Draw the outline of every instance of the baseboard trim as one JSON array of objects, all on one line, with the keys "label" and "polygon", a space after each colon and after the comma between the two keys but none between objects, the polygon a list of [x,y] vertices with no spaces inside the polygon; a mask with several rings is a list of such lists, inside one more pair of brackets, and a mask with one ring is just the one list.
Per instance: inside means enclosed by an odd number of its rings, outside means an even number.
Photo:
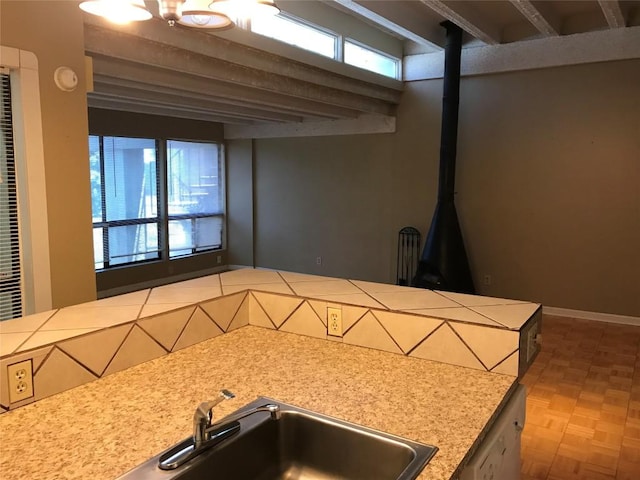
[{"label": "baseboard trim", "polygon": [[640,317],[612,314],[577,310],[555,307],[543,306],[543,314],[584,319],[604,322],[637,326],[640,326]]}]

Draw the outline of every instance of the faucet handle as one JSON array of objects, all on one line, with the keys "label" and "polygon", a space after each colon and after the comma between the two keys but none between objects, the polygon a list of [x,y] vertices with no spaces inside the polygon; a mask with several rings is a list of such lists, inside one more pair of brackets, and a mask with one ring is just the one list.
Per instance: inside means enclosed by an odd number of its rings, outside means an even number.
[{"label": "faucet handle", "polygon": [[230,399],[235,398],[235,394],[232,392],[226,389],[222,389],[219,393],[219,396],[222,397],[222,400],[226,399]]},{"label": "faucet handle", "polygon": [[213,408],[224,400],[234,398],[235,396],[231,391],[224,389],[219,392],[218,397],[214,400],[202,402],[197,408],[194,417],[194,439],[196,447],[200,446],[206,437],[206,429],[211,426],[213,419]]},{"label": "faucet handle", "polygon": [[212,410],[218,404],[225,400],[235,398],[235,394],[230,391],[226,389],[222,389],[219,393],[218,397],[214,400],[202,402],[197,408],[196,414],[201,418],[206,417],[210,423],[213,417]]}]

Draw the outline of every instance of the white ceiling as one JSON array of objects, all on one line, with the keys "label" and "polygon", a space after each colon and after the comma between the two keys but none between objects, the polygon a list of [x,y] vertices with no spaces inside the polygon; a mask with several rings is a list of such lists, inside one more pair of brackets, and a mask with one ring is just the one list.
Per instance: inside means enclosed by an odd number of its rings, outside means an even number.
[{"label": "white ceiling", "polygon": [[610,29],[622,28],[640,25],[640,1],[634,0],[542,0],[538,1],[526,0],[400,0],[396,1],[376,0],[357,1],[353,0],[326,0],[327,4],[354,15],[358,15],[400,37],[423,47],[423,51],[434,51],[444,46],[444,35],[440,23],[448,19],[460,26],[467,34],[467,42],[491,45],[525,41],[543,37],[552,37]]},{"label": "white ceiling", "polygon": [[[236,29],[228,36],[169,26],[159,18],[126,26],[114,27],[101,19],[85,14],[85,50],[92,57],[95,89],[89,96],[89,106],[223,122],[227,138],[252,138],[278,136],[389,132],[395,131],[395,110],[401,98],[403,82],[388,79],[281,44],[274,40]],[[357,20],[400,41],[404,51],[404,80],[436,78],[441,74],[442,54],[445,38],[441,21],[450,20],[464,29],[463,75],[545,67],[640,57],[640,0],[549,0],[541,1],[519,0],[362,0],[282,0],[278,3],[284,11],[293,5],[298,16],[301,9],[314,3],[331,7],[325,9]]]}]

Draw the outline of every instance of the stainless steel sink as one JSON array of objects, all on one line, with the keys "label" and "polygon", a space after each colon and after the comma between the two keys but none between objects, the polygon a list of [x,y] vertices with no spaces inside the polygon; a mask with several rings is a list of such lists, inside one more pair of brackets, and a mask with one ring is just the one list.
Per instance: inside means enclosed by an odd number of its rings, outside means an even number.
[{"label": "stainless steel sink", "polygon": [[272,420],[266,411],[240,420],[240,431],[177,469],[169,472],[158,469],[158,460],[162,455],[151,459],[123,476],[119,480],[150,479],[201,480],[338,480],[414,480],[436,452],[438,447],[429,446],[353,424],[266,398],[262,397],[237,411],[249,410],[266,403],[278,405],[281,413],[278,420]]}]

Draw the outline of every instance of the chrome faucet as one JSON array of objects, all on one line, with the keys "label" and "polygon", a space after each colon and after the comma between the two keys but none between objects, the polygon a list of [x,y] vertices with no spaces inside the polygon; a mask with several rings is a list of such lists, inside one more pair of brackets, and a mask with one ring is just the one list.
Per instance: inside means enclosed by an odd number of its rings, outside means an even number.
[{"label": "chrome faucet", "polygon": [[238,432],[240,428],[239,420],[258,412],[269,412],[271,420],[279,420],[281,415],[279,406],[274,404],[266,404],[229,416],[218,422],[213,423],[214,415],[213,408],[225,399],[230,399],[236,397],[233,393],[224,389],[219,392],[218,398],[200,404],[195,411],[193,420],[194,428],[193,437],[182,442],[169,450],[160,457],[158,466],[162,470],[174,470],[203,452]]},{"label": "chrome faucet", "polygon": [[212,423],[214,416],[213,408],[224,400],[235,398],[234,394],[228,390],[224,389],[220,391],[218,398],[214,400],[201,403],[197,408],[194,414],[193,422],[194,428],[193,432],[193,437],[195,449],[201,448],[206,441],[209,432],[207,431],[212,427]]}]

